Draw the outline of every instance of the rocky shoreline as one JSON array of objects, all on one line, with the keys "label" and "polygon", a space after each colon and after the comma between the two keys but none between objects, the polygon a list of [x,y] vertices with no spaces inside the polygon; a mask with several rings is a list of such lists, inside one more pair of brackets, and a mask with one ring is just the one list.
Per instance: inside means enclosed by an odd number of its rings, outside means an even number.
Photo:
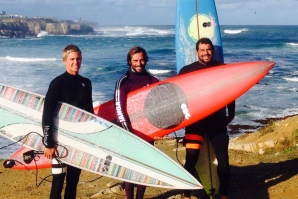
[{"label": "rocky shoreline", "polygon": [[286,150],[298,148],[298,116],[297,115],[293,116],[289,116],[282,119],[268,120],[267,126],[262,128],[258,131],[251,134],[246,134],[242,135],[230,140],[229,149],[239,150],[241,151],[250,152],[261,155],[273,149],[277,149],[281,151]]},{"label": "rocky shoreline", "polygon": [[0,36],[4,37],[13,38],[24,38],[28,36],[37,36],[41,31],[45,31],[50,34],[57,35],[72,35],[70,34],[79,35],[83,35],[94,34],[94,29],[90,25],[94,26],[98,25],[95,23],[79,22],[69,21],[71,20],[62,21],[57,19],[51,18],[0,18]]}]

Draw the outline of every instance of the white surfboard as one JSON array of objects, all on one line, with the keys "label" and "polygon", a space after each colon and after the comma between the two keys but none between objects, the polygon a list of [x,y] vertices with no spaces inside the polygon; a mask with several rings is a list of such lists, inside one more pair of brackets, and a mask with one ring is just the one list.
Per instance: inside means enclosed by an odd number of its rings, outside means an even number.
[{"label": "white surfboard", "polygon": [[[162,152],[150,144],[131,133],[97,116],[75,107],[64,103],[58,103],[54,114],[55,124],[55,139],[59,145],[58,149],[61,160],[67,164],[108,177],[133,183],[163,188],[178,189],[202,189],[202,185],[183,168],[178,164]],[[0,135],[17,142],[29,148],[37,150],[43,150],[42,138],[43,134],[41,124],[44,100],[44,96],[5,85],[0,85]]]}]

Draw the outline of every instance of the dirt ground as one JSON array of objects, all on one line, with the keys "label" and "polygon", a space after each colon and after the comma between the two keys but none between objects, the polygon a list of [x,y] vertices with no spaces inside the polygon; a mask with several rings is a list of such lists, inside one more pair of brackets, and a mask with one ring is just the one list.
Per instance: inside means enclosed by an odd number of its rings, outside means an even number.
[{"label": "dirt ground", "polygon": [[[268,130],[250,134],[237,139],[248,140],[257,140],[269,132],[269,137],[277,136],[276,140],[280,140],[280,135],[287,129],[291,129],[293,138],[288,137],[287,140],[294,139],[295,142],[282,143],[287,145],[282,148],[282,146],[266,149],[264,154],[255,153],[237,150],[229,150],[231,170],[230,199],[298,199],[298,158],[297,141],[298,135],[296,130],[298,126],[297,123],[298,118],[291,118],[292,122],[282,123],[280,121]],[[18,171],[10,169],[6,169],[0,166],[0,183],[1,187],[0,192],[1,199],[47,199],[49,194],[51,177],[47,177],[45,181],[43,179],[51,173],[50,169],[38,170],[38,176],[36,179],[36,171]],[[77,199],[84,199],[94,198],[103,199],[125,199],[125,192],[119,189],[121,182],[105,177],[101,177],[92,173],[82,172],[79,186],[78,184]],[[177,143],[175,139],[170,140],[169,139],[156,141],[155,145],[174,159],[183,164],[185,151],[181,144]],[[165,199],[169,198],[176,199],[182,198],[182,190],[171,190],[148,187],[145,194],[145,199]],[[0,160],[2,165],[5,160]],[[197,199],[194,195],[191,199]],[[176,155],[176,147],[178,148]],[[38,183],[42,183],[37,187]],[[110,189],[108,187],[115,187]]]}]

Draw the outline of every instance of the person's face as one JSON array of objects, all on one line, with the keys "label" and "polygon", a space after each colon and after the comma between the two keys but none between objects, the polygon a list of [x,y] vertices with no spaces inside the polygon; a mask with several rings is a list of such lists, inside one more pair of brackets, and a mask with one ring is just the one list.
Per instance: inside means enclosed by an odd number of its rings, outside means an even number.
[{"label": "person's face", "polygon": [[131,58],[130,65],[133,71],[140,73],[141,72],[145,69],[146,62],[144,58],[144,56],[142,52],[134,54],[133,54]]},{"label": "person's face", "polygon": [[212,46],[209,44],[205,44],[199,43],[199,47],[197,51],[196,52],[196,53],[198,57],[198,61],[203,64],[208,64],[212,59],[213,54],[212,50]]},{"label": "person's face", "polygon": [[81,54],[78,52],[72,52],[68,54],[66,60],[64,60],[64,63],[66,67],[66,71],[70,74],[73,75],[77,75],[81,66],[82,60]]}]

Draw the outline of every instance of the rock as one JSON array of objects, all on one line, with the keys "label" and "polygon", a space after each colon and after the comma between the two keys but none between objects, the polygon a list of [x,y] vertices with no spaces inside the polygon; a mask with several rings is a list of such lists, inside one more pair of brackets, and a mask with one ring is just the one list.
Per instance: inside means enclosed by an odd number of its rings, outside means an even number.
[{"label": "rock", "polygon": [[93,28],[89,27],[88,25],[80,24],[71,24],[69,30],[70,28],[69,32],[71,32],[68,34],[93,34],[94,32]]},{"label": "rock", "polygon": [[100,196],[109,194],[116,193],[123,191],[123,189],[120,183],[115,184],[109,183],[106,185],[110,188],[103,190],[101,190],[95,194],[90,197],[92,198],[96,198]]},{"label": "rock", "polygon": [[113,182],[109,182],[107,185],[108,188],[111,188],[113,186]]},{"label": "rock", "polygon": [[118,185],[116,186],[115,186],[110,189],[113,193],[117,193],[123,191],[122,186]]},{"label": "rock", "polygon": [[261,155],[265,153],[266,152],[262,149],[259,149],[259,154]]},{"label": "rock", "polygon": [[175,195],[168,198],[166,199],[182,199],[182,195],[178,194],[179,195]]},{"label": "rock", "polygon": [[105,190],[102,190],[98,192],[90,197],[91,198],[95,198],[99,196],[101,196],[105,194]]},{"label": "rock", "polygon": [[0,36],[3,36],[13,38],[13,37],[18,38],[28,36],[35,36],[41,31],[46,31],[51,34],[58,35],[78,34],[76,35],[84,34],[94,34],[94,29],[89,26],[85,24],[75,23],[71,21],[61,21],[56,19],[44,18],[0,18]]},{"label": "rock", "polygon": [[258,154],[263,154],[267,151],[269,151],[274,148],[274,149],[283,150],[287,148],[292,145],[294,146],[298,146],[296,139],[297,134],[298,135],[297,131],[298,125],[297,127],[298,116],[294,116],[281,121],[277,121],[268,126],[268,128],[262,131],[262,130],[253,133],[247,134],[231,139],[229,145],[229,149],[242,150],[248,152],[252,152]]}]

